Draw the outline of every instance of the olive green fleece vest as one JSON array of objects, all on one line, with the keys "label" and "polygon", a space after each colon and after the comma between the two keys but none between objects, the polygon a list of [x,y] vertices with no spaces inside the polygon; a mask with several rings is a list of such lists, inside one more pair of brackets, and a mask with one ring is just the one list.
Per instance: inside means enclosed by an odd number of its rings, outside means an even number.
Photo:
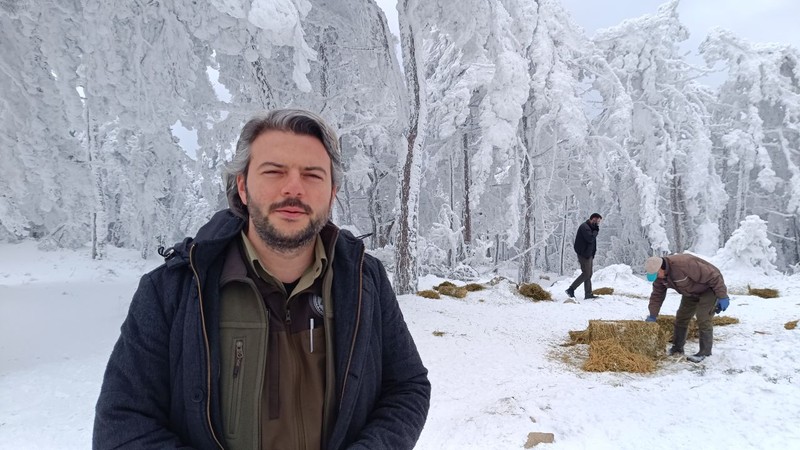
[{"label": "olive green fleece vest", "polygon": [[320,254],[324,257],[324,250],[317,248],[316,263],[302,278],[289,302],[282,284],[266,273],[257,261],[249,265],[247,259],[255,258],[245,239],[243,245],[231,245],[222,280],[220,337],[221,341],[221,403],[226,447],[232,449],[321,448],[326,378],[326,340],[322,314]]}]

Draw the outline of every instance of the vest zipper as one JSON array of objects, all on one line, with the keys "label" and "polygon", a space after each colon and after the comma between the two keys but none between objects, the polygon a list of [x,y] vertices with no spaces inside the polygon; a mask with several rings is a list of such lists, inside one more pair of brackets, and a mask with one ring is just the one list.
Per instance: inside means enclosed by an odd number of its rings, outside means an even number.
[{"label": "vest zipper", "polygon": [[238,376],[241,368],[242,361],[244,356],[243,345],[243,340],[239,339],[235,341],[235,361],[233,371],[233,377],[235,380]]},{"label": "vest zipper", "polygon": [[234,342],[234,356],[235,358],[233,370],[233,380],[230,393],[230,410],[231,412],[227,426],[230,433],[235,435],[238,431],[238,425],[240,421],[240,405],[242,398],[241,386],[242,380],[238,378],[243,363],[244,353],[244,339],[236,339]]}]

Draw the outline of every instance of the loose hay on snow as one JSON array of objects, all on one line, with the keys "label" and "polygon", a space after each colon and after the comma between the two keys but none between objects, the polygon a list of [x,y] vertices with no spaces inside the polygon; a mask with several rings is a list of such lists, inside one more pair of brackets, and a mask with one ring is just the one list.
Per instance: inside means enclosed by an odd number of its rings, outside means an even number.
[{"label": "loose hay on snow", "polygon": [[776,289],[764,288],[762,289],[758,288],[752,288],[748,285],[748,295],[758,296],[764,298],[775,298],[779,297],[779,293]]},{"label": "loose hay on snow", "polygon": [[595,289],[592,292],[593,295],[611,295],[614,293],[614,289],[610,287],[603,287]]},{"label": "loose hay on snow", "polygon": [[519,293],[535,301],[552,300],[552,297],[550,293],[542,288],[539,284],[534,283],[526,284],[524,283],[519,286]]},{"label": "loose hay on snow", "polygon": [[630,351],[614,339],[604,339],[590,342],[589,357],[583,366],[583,370],[593,372],[604,372],[608,371],[617,372],[647,373],[655,371],[656,366],[654,360],[644,355]]},{"label": "loose hay on snow", "polygon": [[569,345],[580,344],[589,344],[590,340],[590,334],[588,328],[587,330],[575,331],[568,331],[570,337],[570,341]]},{"label": "loose hay on snow", "polygon": [[438,285],[434,286],[433,289],[439,291],[443,287],[455,287],[457,286],[453,283],[448,281],[444,281]]},{"label": "loose hay on snow", "polygon": [[796,320],[795,321],[791,321],[786,323],[784,326],[784,328],[788,330],[792,330],[795,329],[800,321]]},{"label": "loose hay on snow", "polygon": [[417,295],[425,298],[432,299],[440,299],[441,297],[437,291],[433,290],[423,290],[417,292]]},{"label": "loose hay on snow", "polygon": [[469,283],[462,287],[465,289],[470,292],[474,292],[483,290],[486,288],[481,284],[473,283]]},{"label": "loose hay on snow", "polygon": [[445,286],[439,285],[438,291],[440,294],[458,298],[465,298],[468,292],[467,289],[454,286]]}]

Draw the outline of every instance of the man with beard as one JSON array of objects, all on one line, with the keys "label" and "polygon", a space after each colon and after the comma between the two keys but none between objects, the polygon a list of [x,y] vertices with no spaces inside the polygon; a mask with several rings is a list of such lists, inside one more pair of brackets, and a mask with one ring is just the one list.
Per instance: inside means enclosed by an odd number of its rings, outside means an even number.
[{"label": "man with beard", "polygon": [[191,238],[162,253],[167,262],[142,278],[107,367],[96,411],[93,448],[131,448],[266,449],[413,448],[426,421],[431,386],[382,264],[366,253],[363,243],[328,220],[341,175],[340,151],[335,133],[318,115],[298,110],[277,110],[252,118],[242,129],[234,157],[226,172],[229,209],[219,212]]}]

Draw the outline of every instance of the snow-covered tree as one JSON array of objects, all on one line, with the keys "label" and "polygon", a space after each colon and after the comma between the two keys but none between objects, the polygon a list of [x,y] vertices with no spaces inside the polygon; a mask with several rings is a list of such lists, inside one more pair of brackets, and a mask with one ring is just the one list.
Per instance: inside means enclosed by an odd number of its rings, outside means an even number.
[{"label": "snow-covered tree", "polygon": [[727,205],[727,220],[721,224],[723,237],[731,236],[733,224],[740,222],[745,215],[757,214],[768,219],[770,233],[776,238],[779,265],[786,267],[800,260],[800,151],[800,52],[792,46],[771,44],[767,45],[752,44],[724,30],[717,29],[708,36],[701,46],[701,51],[709,65],[722,64],[728,75],[720,87],[714,109],[716,151],[730,201]]},{"label": "snow-covered tree", "polygon": [[[683,59],[679,47],[680,42],[688,38],[688,32],[679,20],[677,11],[678,1],[674,0],[661,6],[656,14],[628,20],[617,26],[599,32],[594,41],[601,50],[633,100],[630,137],[624,147],[642,170],[658,187],[658,197],[647,199],[656,203],[642,209],[666,211],[664,223],[653,223],[657,228],[649,233],[653,238],[660,227],[667,228],[671,249],[678,252],[694,247],[698,240],[697,229],[711,230],[707,225],[718,223],[727,197],[720,178],[716,173],[711,156],[711,144],[706,103],[710,97],[707,91],[695,81],[692,70]],[[650,245],[653,250],[662,250],[659,242],[651,240]],[[650,226],[649,217],[641,217],[641,223],[646,228]],[[709,239],[715,236],[701,236],[700,239]]]},{"label": "snow-covered tree", "polygon": [[47,238],[56,245],[75,247],[87,241],[85,208],[91,193],[83,182],[88,174],[85,155],[80,146],[81,104],[73,84],[70,89],[76,58],[69,50],[74,48],[77,18],[71,4],[13,2],[0,5],[0,40],[3,44],[3,56],[0,60],[0,169],[3,174],[0,180],[0,239]]},{"label": "snow-covered tree", "polygon": [[773,246],[768,236],[768,223],[756,215],[750,215],[740,222],[740,226],[732,234],[724,246],[713,257],[721,270],[728,268],[737,270],[746,269],[751,269],[767,275],[775,275],[777,271],[774,263],[776,259],[776,250]]}]

